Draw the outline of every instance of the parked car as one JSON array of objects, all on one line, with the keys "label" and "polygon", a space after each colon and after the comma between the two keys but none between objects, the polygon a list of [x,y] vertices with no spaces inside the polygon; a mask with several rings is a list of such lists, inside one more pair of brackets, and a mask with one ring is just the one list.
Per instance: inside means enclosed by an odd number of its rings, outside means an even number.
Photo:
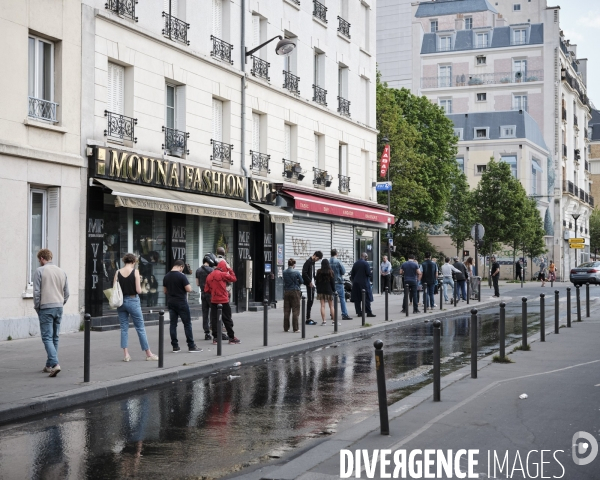
[{"label": "parked car", "polygon": [[600,262],[586,262],[570,270],[570,281],[575,285],[582,285],[588,282],[591,284],[600,284]]}]

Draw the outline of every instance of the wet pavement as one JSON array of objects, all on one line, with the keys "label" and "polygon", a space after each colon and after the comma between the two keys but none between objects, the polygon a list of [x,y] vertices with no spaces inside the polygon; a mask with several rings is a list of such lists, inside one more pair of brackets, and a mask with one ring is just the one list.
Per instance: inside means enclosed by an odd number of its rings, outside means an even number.
[{"label": "wet pavement", "polygon": [[[370,415],[377,407],[372,337],[342,342],[284,358],[275,358],[256,364],[230,368],[193,381],[180,381],[159,389],[150,389],[125,398],[96,403],[16,424],[0,427],[0,478],[73,478],[81,479],[154,478],[218,478],[282,455],[286,452],[335,433],[337,423],[352,414],[358,421]],[[389,404],[395,402],[431,381],[432,341],[432,322],[400,326],[377,335],[384,343]],[[457,369],[469,362],[469,316],[464,314],[444,319],[442,326],[442,375]],[[498,308],[487,308],[480,311],[480,355],[488,355],[498,347],[497,329]],[[521,302],[514,301],[507,306],[506,320],[507,344],[521,338]],[[539,302],[531,302],[528,329],[531,333],[539,327]],[[551,305],[547,310],[547,319],[551,318]]]}]

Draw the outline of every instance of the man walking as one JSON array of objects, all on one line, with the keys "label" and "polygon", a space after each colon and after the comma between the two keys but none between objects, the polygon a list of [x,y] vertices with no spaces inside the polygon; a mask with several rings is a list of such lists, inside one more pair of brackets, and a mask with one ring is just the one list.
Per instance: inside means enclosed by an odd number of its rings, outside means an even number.
[{"label": "man walking", "polygon": [[339,299],[342,315],[342,320],[351,320],[351,318],[348,314],[346,302],[345,297],[344,284],[344,280],[343,276],[347,273],[344,266],[337,257],[337,250],[332,248],[331,253],[330,265],[334,273],[334,277],[336,290]]},{"label": "man walking", "polygon": [[[356,316],[362,316],[362,308],[364,308],[367,317],[375,317],[371,309],[371,303],[373,299],[371,284],[372,271],[367,261],[368,255],[366,252],[361,254],[361,259],[355,262],[350,273],[350,278],[352,282],[351,299],[355,306]],[[365,305],[362,305],[362,290],[365,289]]]},{"label": "man walking", "polygon": [[315,263],[323,258],[323,255],[321,251],[316,251],[312,256],[307,259],[302,268],[302,278],[305,285],[307,294],[306,317],[306,325],[316,325],[316,322],[312,321],[310,317],[311,313],[311,308],[314,301],[314,284],[313,280],[315,276]]},{"label": "man walking", "polygon": [[212,338],[210,334],[210,323],[209,314],[211,303],[211,297],[209,293],[204,292],[207,276],[213,271],[217,264],[216,257],[211,253],[204,256],[203,261],[203,265],[196,270],[196,284],[199,288],[201,299],[203,323],[203,327],[205,334],[205,340],[211,340]]},{"label": "man walking", "polygon": [[[415,260],[415,254],[408,254],[408,260],[402,264],[400,272],[403,276],[404,280],[405,290],[402,313],[405,313],[409,307],[409,298],[412,299],[413,313],[421,313],[418,309],[418,289],[417,291],[418,281],[422,275],[418,264]],[[407,285],[409,290],[409,295],[406,295],[406,289]]]},{"label": "man walking", "polygon": [[171,271],[167,273],[163,279],[163,290],[167,298],[167,305],[169,310],[170,322],[170,330],[171,342],[174,353],[179,353],[181,349],[178,342],[177,333],[178,318],[181,318],[183,325],[189,352],[194,353],[203,351],[196,346],[193,337],[191,322],[191,315],[187,299],[187,293],[193,291],[186,276],[182,273],[185,267],[185,263],[181,260],[176,260]]},{"label": "man walking", "polygon": [[494,293],[493,297],[500,297],[498,282],[499,278],[500,270],[500,266],[498,262],[496,261],[496,257],[492,255],[491,260],[492,264],[491,269],[491,275],[494,288]]},{"label": "man walking", "polygon": [[[454,299],[454,288],[453,273],[460,273],[460,271],[450,264],[450,258],[445,256],[445,264],[441,267],[443,278],[443,293],[445,302],[449,302],[447,291],[447,285],[450,285],[452,289],[452,294]],[[449,303],[453,304],[453,300]]]},{"label": "man walking", "polygon": [[392,266],[390,262],[389,263],[388,258],[385,254],[380,265],[381,277],[381,291],[383,295],[387,287],[389,292],[391,293],[391,281]]},{"label": "man walking", "polygon": [[[424,299],[424,303],[428,309],[435,307],[435,288],[437,280],[437,275],[438,269],[436,264],[431,259],[431,255],[428,251],[425,255],[425,260],[422,264],[422,276],[421,280],[424,287],[423,291]],[[426,283],[426,289],[424,288]]]},{"label": "man walking", "polygon": [[455,274],[455,279],[457,286],[457,299],[459,298],[463,301],[467,301],[466,292],[466,282],[469,276],[466,268],[464,264],[460,262],[458,257],[454,257],[454,267],[460,272]]},{"label": "man walking", "polygon": [[218,304],[222,304],[222,320],[227,332],[229,339],[229,344],[240,344],[241,342],[234,334],[231,308],[229,302],[229,297],[226,285],[237,281],[236,275],[225,260],[220,260],[216,268],[207,277],[204,292],[211,294],[211,324],[213,339],[213,346],[218,343],[217,338]]},{"label": "man walking", "polygon": [[283,271],[284,310],[284,331],[288,333],[290,326],[290,313],[292,313],[292,324],[293,332],[297,333],[299,330],[298,318],[299,316],[301,296],[301,290],[300,286],[303,282],[301,274],[295,270],[296,261],[292,257],[288,261],[288,268]]},{"label": "man walking", "polygon": [[522,265],[522,261],[520,258],[516,263],[516,279],[518,280],[522,280],[522,269],[523,269]]},{"label": "man walking", "polygon": [[61,370],[58,359],[58,350],[60,326],[63,310],[63,306],[69,298],[69,291],[66,273],[52,262],[53,255],[49,249],[42,249],[36,254],[40,265],[36,270],[33,277],[33,288],[34,308],[38,315],[40,326],[40,334],[46,350],[47,356],[46,364],[42,372],[49,373],[49,377],[56,377]]}]

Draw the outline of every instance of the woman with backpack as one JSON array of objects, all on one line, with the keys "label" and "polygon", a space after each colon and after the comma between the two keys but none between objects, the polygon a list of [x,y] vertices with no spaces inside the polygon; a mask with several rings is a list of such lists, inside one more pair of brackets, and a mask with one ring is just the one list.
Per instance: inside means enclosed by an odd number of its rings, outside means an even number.
[{"label": "woman with backpack", "polygon": [[321,309],[320,309],[322,320],[322,326],[326,325],[325,314],[325,303],[327,302],[329,306],[330,315],[332,319],[332,325],[335,321],[333,317],[333,297],[335,290],[334,274],[328,259],[322,259],[321,268],[316,273],[316,282],[317,298],[321,304]]}]

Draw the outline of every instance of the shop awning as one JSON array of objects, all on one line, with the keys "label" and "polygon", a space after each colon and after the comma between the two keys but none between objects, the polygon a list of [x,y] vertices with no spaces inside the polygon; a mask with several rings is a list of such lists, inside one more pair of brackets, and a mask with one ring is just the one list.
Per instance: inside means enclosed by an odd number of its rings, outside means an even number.
[{"label": "shop awning", "polygon": [[388,224],[394,224],[394,216],[383,210],[333,199],[324,198],[313,195],[284,190],[283,192],[293,197],[296,209],[318,213],[348,218],[352,218],[374,222]]},{"label": "shop awning", "polygon": [[213,217],[228,219],[252,221],[256,222],[260,221],[260,215],[256,209],[242,201],[228,198],[208,196],[186,192],[112,181],[101,179],[94,179],[98,182],[110,189],[115,197],[115,206],[168,212]]},{"label": "shop awning", "polygon": [[270,214],[270,218],[273,223],[288,224],[293,224],[293,214],[284,210],[279,207],[271,205],[252,203],[253,206],[266,212]]}]

